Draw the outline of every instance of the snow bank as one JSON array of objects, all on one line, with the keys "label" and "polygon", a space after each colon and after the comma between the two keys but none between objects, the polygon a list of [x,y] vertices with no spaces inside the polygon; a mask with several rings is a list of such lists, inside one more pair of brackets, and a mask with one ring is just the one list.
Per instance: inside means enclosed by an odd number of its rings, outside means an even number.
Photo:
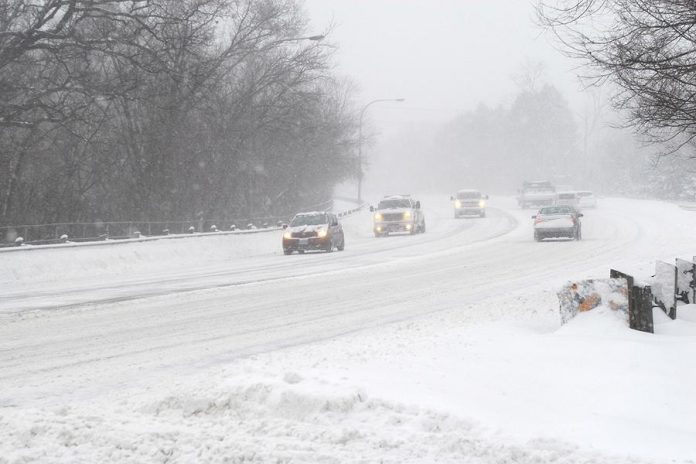
[{"label": "snow bank", "polygon": [[585,462],[618,464],[648,462],[622,457],[604,458],[600,453],[580,450],[574,445],[556,440],[534,440],[517,445],[501,436],[492,435],[480,425],[443,413],[369,397],[364,390],[315,381],[284,382],[279,379],[267,379],[241,384],[227,382],[197,390],[178,390],[153,401],[127,400],[114,409],[105,410],[95,405],[61,408],[54,411],[26,411],[21,414],[7,414],[0,424],[11,432],[0,447],[3,451],[0,463],[21,462],[85,463],[103,462],[238,463],[343,463],[352,462],[415,463],[435,462],[448,463],[572,463]]},{"label": "snow bank", "polygon": [[98,276],[137,274],[152,272],[176,272],[180,266],[193,267],[209,266],[228,262],[229,260],[242,257],[251,257],[280,251],[280,231],[252,234],[230,234],[220,235],[210,234],[201,236],[170,240],[140,241],[112,245],[107,243],[100,245],[69,247],[56,247],[26,251],[16,251],[0,254],[0,286],[16,283],[45,282],[90,278]]}]

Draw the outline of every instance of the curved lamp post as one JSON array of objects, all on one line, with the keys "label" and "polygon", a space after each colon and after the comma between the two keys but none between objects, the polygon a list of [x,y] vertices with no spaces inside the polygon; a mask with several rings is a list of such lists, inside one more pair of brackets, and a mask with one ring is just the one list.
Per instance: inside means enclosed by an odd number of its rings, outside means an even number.
[{"label": "curved lamp post", "polygon": [[382,102],[402,102],[406,100],[403,98],[398,98],[396,99],[376,99],[369,102],[363,106],[360,113],[359,122],[359,130],[358,153],[358,188],[357,195],[359,204],[362,200],[362,180],[363,176],[362,161],[362,128],[364,115],[366,111],[371,105]]}]

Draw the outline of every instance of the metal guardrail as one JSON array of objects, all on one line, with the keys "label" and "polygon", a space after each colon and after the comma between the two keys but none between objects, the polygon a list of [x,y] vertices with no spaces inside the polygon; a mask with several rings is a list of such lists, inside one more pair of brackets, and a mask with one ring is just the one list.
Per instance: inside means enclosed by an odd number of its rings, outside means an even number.
[{"label": "metal guardrail", "polygon": [[[14,248],[24,245],[52,245],[64,243],[98,242],[109,240],[119,240],[176,236],[188,236],[219,232],[254,231],[260,232],[277,230],[284,223],[289,222],[287,217],[273,216],[267,217],[244,218],[236,220],[160,221],[134,221],[79,223],[60,223],[36,225],[6,226],[0,228],[0,248]],[[366,204],[362,204],[354,208],[336,213],[340,217],[345,217],[362,209]],[[326,205],[331,202],[326,202],[321,205]]]},{"label": "metal guardrail", "polygon": [[114,240],[133,238],[144,236],[164,236],[172,234],[188,234],[228,230],[257,229],[273,227],[288,219],[282,217],[263,217],[259,218],[245,218],[237,220],[162,221],[132,221],[81,223],[59,223],[35,225],[6,226],[0,228],[0,247],[15,246],[24,244],[39,245],[62,243],[67,241],[76,242],[89,242],[109,239]]}]

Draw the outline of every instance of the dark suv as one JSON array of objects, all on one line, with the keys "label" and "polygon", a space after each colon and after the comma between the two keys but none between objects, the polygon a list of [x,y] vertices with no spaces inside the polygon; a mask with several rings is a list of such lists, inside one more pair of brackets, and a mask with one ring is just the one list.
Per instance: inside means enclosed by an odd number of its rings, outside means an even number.
[{"label": "dark suv", "polygon": [[306,212],[304,213],[298,213],[292,220],[284,232],[282,241],[284,253],[289,256],[294,250],[301,254],[307,251],[323,251],[330,252],[336,249],[340,251],[344,250],[345,244],[344,232],[335,214],[326,212]]}]

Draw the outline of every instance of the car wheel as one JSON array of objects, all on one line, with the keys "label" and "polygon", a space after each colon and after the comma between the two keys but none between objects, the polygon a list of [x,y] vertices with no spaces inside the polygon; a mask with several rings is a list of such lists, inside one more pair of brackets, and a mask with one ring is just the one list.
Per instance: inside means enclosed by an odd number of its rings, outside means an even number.
[{"label": "car wheel", "polygon": [[539,233],[535,231],[534,234],[534,240],[538,242],[540,242],[542,239],[541,235]]},{"label": "car wheel", "polygon": [[582,233],[580,228],[578,228],[576,232],[575,239],[579,241],[582,240]]},{"label": "car wheel", "polygon": [[293,250],[289,249],[284,249],[284,253],[285,255],[289,255],[292,254]]},{"label": "car wheel", "polygon": [[298,251],[298,254],[304,254],[305,252],[305,250],[300,249],[296,251]]},{"label": "car wheel", "polygon": [[345,240],[343,237],[340,244],[337,248],[338,251],[343,251],[345,247]]},{"label": "car wheel", "polygon": [[334,248],[333,242],[334,241],[330,240],[325,250],[327,253],[331,253],[332,252]]},{"label": "car wheel", "polygon": [[480,216],[481,218],[485,218],[486,216],[486,211],[484,210],[485,211],[481,211]]},{"label": "car wheel", "polygon": [[426,225],[424,221],[421,226],[420,231],[421,233],[425,233],[426,231]]}]

